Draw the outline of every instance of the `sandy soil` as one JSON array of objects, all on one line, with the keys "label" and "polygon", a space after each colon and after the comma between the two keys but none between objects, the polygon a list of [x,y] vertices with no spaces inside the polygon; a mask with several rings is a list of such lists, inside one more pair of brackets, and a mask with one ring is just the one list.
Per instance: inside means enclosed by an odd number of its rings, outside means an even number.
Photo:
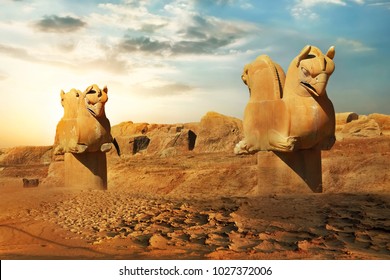
[{"label": "sandy soil", "polygon": [[[168,158],[158,158],[139,155],[123,159],[109,154],[109,191],[93,191],[67,190],[52,184],[41,185],[35,188],[22,188],[21,178],[33,175],[44,179],[49,169],[49,165],[21,166],[6,166],[0,173],[0,259],[390,259],[390,138],[382,137],[377,139],[363,139],[338,142],[331,152],[323,153],[324,194],[277,194],[266,196],[256,196],[256,156],[236,156],[227,153],[195,154],[191,153]],[[365,153],[357,152],[364,147]]]}]

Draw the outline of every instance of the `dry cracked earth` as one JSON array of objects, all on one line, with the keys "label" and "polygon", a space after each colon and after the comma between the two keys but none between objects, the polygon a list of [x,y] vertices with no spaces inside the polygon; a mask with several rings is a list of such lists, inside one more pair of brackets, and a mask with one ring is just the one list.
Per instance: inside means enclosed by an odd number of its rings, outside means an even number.
[{"label": "dry cracked earth", "polygon": [[[390,167],[389,138],[338,142],[330,153],[323,153],[324,194],[285,194],[259,195],[256,191],[256,157],[236,157],[226,153],[202,154],[189,154],[167,158],[155,158],[140,155],[125,159],[109,156],[109,189],[105,191],[69,190],[53,185],[40,185],[35,188],[22,188],[21,181],[22,175],[41,174],[42,178],[48,175],[49,166],[7,166],[0,173],[0,259],[390,259]],[[357,153],[363,146],[366,153]]]},{"label": "dry cracked earth", "polygon": [[[180,201],[131,196],[116,192],[83,191],[72,193],[54,193],[51,202],[42,201],[35,207],[29,207],[11,214],[13,219],[3,217],[2,221],[16,219],[17,223],[0,224],[1,240],[0,255],[2,259],[37,258],[150,259],[333,259],[389,259],[390,253],[389,233],[390,229],[390,196],[364,194],[356,195],[341,194],[325,195],[279,195],[251,198],[222,198],[206,201]],[[28,236],[31,244],[18,244]]]}]

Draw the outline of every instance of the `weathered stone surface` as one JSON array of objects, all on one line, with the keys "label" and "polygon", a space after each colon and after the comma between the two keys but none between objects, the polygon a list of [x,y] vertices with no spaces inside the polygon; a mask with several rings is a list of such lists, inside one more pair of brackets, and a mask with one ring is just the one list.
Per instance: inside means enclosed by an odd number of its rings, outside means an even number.
[{"label": "weathered stone surface", "polygon": [[46,186],[55,187],[64,187],[65,185],[65,180],[64,182],[65,174],[65,166],[64,159],[60,160],[58,160],[52,161],[49,167],[47,175],[42,181],[42,185]]},{"label": "weathered stone surface", "polygon": [[337,140],[343,140],[344,138],[359,137],[377,137],[383,135],[390,135],[390,116],[376,113],[368,115],[369,116],[363,115],[359,116],[355,113],[349,113],[337,113],[336,118],[337,122],[336,131]]},{"label": "weathered stone surface", "polygon": [[383,135],[390,135],[390,116],[382,114],[375,113],[373,114],[368,115],[368,118],[371,119],[375,120],[378,123],[379,127],[380,128]]},{"label": "weathered stone surface", "polygon": [[164,150],[172,147],[175,151],[175,153],[169,153],[172,155],[182,152],[188,151],[188,144],[185,143],[186,139],[186,132],[183,128],[182,124],[177,125],[165,125],[153,130],[148,134],[151,140],[148,149],[148,154],[161,155]]},{"label": "weathered stone surface", "polygon": [[153,125],[149,125],[148,123],[134,123],[130,121],[126,122],[123,122],[119,124],[112,127],[111,130],[113,137],[116,138],[119,136],[128,136],[146,134],[150,129],[154,129]]},{"label": "weathered stone surface", "polygon": [[309,149],[307,150],[299,150],[291,153],[275,152],[270,152],[262,151],[257,154],[258,158],[258,195],[280,193],[322,193],[322,179],[321,156],[321,151],[317,149]]},{"label": "weathered stone surface", "polygon": [[[250,99],[244,111],[243,129],[245,138],[236,145],[234,149],[235,154],[245,154],[258,152],[258,187],[261,192],[304,192],[309,191],[322,193],[321,150],[329,150],[334,144],[336,140],[335,133],[336,120],[333,105],[327,95],[326,89],[327,83],[335,68],[333,60],[335,53],[334,47],[330,48],[325,55],[318,48],[307,45],[291,63],[286,75],[281,67],[265,55],[261,55],[253,62],[245,66],[242,76],[242,81],[249,87]],[[274,151],[272,153],[263,151]]]},{"label": "weathered stone surface", "polygon": [[242,130],[242,124],[241,120],[233,117],[229,117],[215,112],[209,112],[204,116],[202,118],[199,127],[199,131],[196,142],[195,147],[195,152],[208,152],[233,151],[235,144],[243,137]]},{"label": "weathered stone surface", "polygon": [[335,114],[332,102],[327,98],[326,87],[328,80],[335,68],[333,60],[335,53],[334,47],[331,47],[325,55],[317,48],[312,46],[306,46],[291,63],[286,76],[280,66],[274,62],[266,55],[259,56],[254,62],[245,66],[242,76],[243,82],[248,86],[250,93],[250,99],[245,109],[243,124],[245,138],[237,146],[235,150],[237,154],[269,150],[287,152],[313,148],[326,150],[331,148],[335,141]]},{"label": "weathered stone surface", "polygon": [[22,179],[23,185],[23,187],[26,188],[37,187],[39,184],[39,179],[30,179],[24,178]]},{"label": "weathered stone surface", "polygon": [[92,189],[107,190],[107,167],[106,154],[102,152],[98,151],[99,152],[73,153],[65,153],[64,158],[65,167],[64,171],[65,179],[65,188],[82,189]]},{"label": "weathered stone surface", "polygon": [[[118,142],[122,155],[125,156],[134,155],[140,152],[150,155],[162,155],[163,151],[170,148],[176,149],[174,153],[167,153],[172,155],[180,153],[184,153],[193,150],[196,142],[197,134],[193,131],[197,129],[198,124],[191,123],[187,124],[152,124],[142,123],[124,122],[117,125],[112,128],[113,136]],[[168,155],[165,151],[164,155]]]},{"label": "weathered stone surface", "polygon": [[133,139],[137,137],[144,136],[150,139],[146,149],[142,149],[143,153],[150,155],[159,155],[164,157],[191,152],[209,152],[232,151],[235,144],[242,136],[242,121],[236,118],[225,116],[221,114],[213,112],[209,112],[198,122],[179,124],[152,124],[142,123],[124,122],[112,127],[112,134],[119,144],[122,156],[133,155]]},{"label": "weathered stone surface", "polygon": [[110,131],[110,123],[105,114],[104,106],[108,99],[107,92],[107,87],[104,87],[102,91],[98,86],[94,84],[87,88],[84,92],[74,89],[67,93],[61,92],[61,103],[64,109],[64,114],[57,126],[54,148],[55,154],[63,154],[67,152],[77,153],[102,151],[105,152],[109,151],[111,148],[112,137]]},{"label": "weathered stone surface", "polygon": [[105,104],[108,99],[108,91],[107,87],[100,89],[97,85],[93,84],[82,93],[78,90],[74,89],[67,93],[61,92],[61,103],[64,108],[64,116],[57,125],[54,149],[56,155],[60,155],[64,154],[64,163],[65,187],[69,188],[92,189],[107,189],[107,166],[105,153],[111,150],[113,139],[110,132],[111,128],[110,123],[105,114]]},{"label": "weathered stone surface", "polygon": [[341,126],[346,124],[354,120],[358,120],[359,119],[359,115],[357,113],[351,112],[346,112],[342,113],[336,113],[336,124],[337,126]]},{"label": "weathered stone surface", "polygon": [[48,164],[51,162],[52,154],[52,146],[19,146],[21,147],[16,147],[4,149],[1,149],[0,154],[0,165],[19,165],[44,164]]},{"label": "weathered stone surface", "polygon": [[359,119],[359,115],[357,113],[351,112],[346,112],[342,113],[336,113],[336,136],[338,140],[340,136],[341,135],[339,135],[341,131],[347,123],[349,123],[352,121],[357,120]]},{"label": "weathered stone surface", "polygon": [[147,149],[150,142],[150,138],[147,138],[149,137],[142,135],[144,136],[137,136],[131,139],[130,138],[130,143],[132,146],[132,153],[135,154],[143,150],[145,150]]},{"label": "weathered stone surface", "polygon": [[370,118],[366,116],[359,116],[361,117],[357,120],[352,121],[346,124],[341,131],[340,140],[344,138],[353,137],[376,137],[381,135],[382,133],[380,128],[378,124],[375,120]]}]

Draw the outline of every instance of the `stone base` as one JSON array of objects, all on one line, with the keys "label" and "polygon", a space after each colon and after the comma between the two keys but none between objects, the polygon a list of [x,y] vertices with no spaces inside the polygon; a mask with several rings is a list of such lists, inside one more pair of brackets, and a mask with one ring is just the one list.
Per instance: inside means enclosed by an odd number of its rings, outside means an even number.
[{"label": "stone base", "polygon": [[86,189],[107,190],[107,167],[106,154],[102,152],[88,152],[79,154],[65,153],[64,157],[65,167],[65,187],[69,188]]},{"label": "stone base", "polygon": [[289,153],[277,152],[268,152],[266,151],[258,152],[257,162],[258,166],[258,194],[285,193],[322,193],[322,177],[321,154],[321,150],[301,150]]}]

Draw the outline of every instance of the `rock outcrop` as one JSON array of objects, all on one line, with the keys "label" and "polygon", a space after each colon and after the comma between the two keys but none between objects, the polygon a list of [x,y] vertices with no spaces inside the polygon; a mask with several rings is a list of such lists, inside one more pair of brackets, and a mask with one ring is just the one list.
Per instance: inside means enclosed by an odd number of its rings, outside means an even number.
[{"label": "rock outcrop", "polygon": [[233,117],[229,117],[215,112],[208,112],[201,120],[199,127],[199,132],[197,142],[195,147],[195,151],[200,152],[217,152],[228,151],[233,152],[234,147],[237,142],[241,140],[243,136],[242,121],[239,119]]},{"label": "rock outcrop", "polygon": [[383,130],[389,133],[390,123],[390,117],[385,115],[376,114],[372,114],[368,116],[364,115],[359,116],[355,113],[340,113],[336,115],[337,122],[336,129],[336,134],[337,140],[341,140],[345,138],[358,137],[377,137],[383,135]]},{"label": "rock outcrop", "polygon": [[52,146],[19,146],[21,147],[16,147],[5,149],[0,149],[0,165],[22,165],[43,164],[48,164],[51,162],[52,150]]},{"label": "rock outcrop", "polygon": [[124,122],[112,127],[112,134],[119,146],[121,155],[125,157],[140,154],[155,155],[163,157],[168,157],[193,151],[196,152],[211,152],[232,151],[236,141],[242,137],[242,122],[238,119],[213,112],[209,112],[201,119],[200,123],[168,124],[154,124],[142,123]]},{"label": "rock outcrop", "polygon": [[387,115],[375,113],[373,114],[368,115],[368,118],[371,119],[375,120],[378,123],[379,127],[380,128],[383,135],[390,135],[390,115]]},{"label": "rock outcrop", "polygon": [[112,134],[118,144],[121,155],[125,157],[140,154],[144,154],[162,156],[173,155],[190,151],[194,149],[197,136],[198,124],[194,123],[182,124],[155,124],[141,123],[125,122],[112,127]]},{"label": "rock outcrop", "polygon": [[359,118],[359,115],[357,113],[353,112],[345,112],[341,113],[336,113],[336,125],[345,125],[345,124],[350,122]]},{"label": "rock outcrop", "polygon": [[354,120],[358,120],[359,116],[357,113],[351,112],[345,112],[341,113],[336,113],[336,132],[338,132],[342,130],[345,125],[346,124]]}]

